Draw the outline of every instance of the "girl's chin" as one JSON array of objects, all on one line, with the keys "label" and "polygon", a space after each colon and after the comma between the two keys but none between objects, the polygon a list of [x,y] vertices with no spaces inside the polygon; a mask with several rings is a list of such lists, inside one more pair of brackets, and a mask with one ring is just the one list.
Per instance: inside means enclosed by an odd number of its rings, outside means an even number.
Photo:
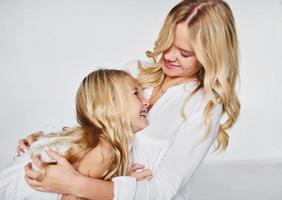
[{"label": "girl's chin", "polygon": [[140,131],[148,126],[148,121],[147,120],[143,122],[134,127],[132,127],[133,134],[134,133],[135,133],[139,131]]}]

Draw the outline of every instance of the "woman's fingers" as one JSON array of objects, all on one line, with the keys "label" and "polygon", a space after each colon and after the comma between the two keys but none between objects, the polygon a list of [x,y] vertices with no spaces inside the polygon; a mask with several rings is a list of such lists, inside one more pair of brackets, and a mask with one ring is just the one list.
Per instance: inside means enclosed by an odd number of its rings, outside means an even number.
[{"label": "woman's fingers", "polygon": [[152,179],[153,176],[149,176],[143,179],[144,180],[148,181]]},{"label": "woman's fingers", "polygon": [[20,139],[18,143],[20,147],[24,147],[28,145],[28,143],[26,139],[25,138],[21,138],[23,139]]},{"label": "woman's fingers", "polygon": [[27,138],[23,138],[18,141],[17,151],[18,155],[20,155],[24,153],[28,150],[32,143],[34,143],[38,138],[39,137],[44,134],[43,133],[42,131],[38,131],[40,132],[33,133],[29,135],[28,136]]},{"label": "woman's fingers", "polygon": [[137,172],[135,173],[140,173],[140,174],[142,178],[146,178],[152,176],[152,171],[149,169],[145,169],[141,172]]},{"label": "woman's fingers", "polygon": [[142,171],[144,169],[145,165],[138,163],[136,163],[132,165],[128,171],[127,175],[128,174],[130,177],[131,175],[131,174],[135,172]]},{"label": "woman's fingers", "polygon": [[152,177],[152,171],[149,169],[144,169],[145,165],[138,163],[134,163],[136,164],[133,164],[129,170],[128,175],[136,178],[138,181],[143,180],[150,180]]},{"label": "woman's fingers", "polygon": [[26,152],[19,146],[17,146],[17,154],[18,156],[23,154],[24,153]]},{"label": "woman's fingers", "polygon": [[25,175],[25,181],[30,185],[34,187],[32,188],[39,187],[40,183],[40,182],[36,180],[29,177],[30,176]]},{"label": "woman's fingers", "polygon": [[43,163],[41,160],[39,155],[35,155],[37,156],[34,156],[32,161],[33,163],[37,168],[41,168],[41,167]]},{"label": "woman's fingers", "polygon": [[38,178],[39,176],[40,178],[40,173],[36,171],[33,171],[32,169],[32,165],[33,164],[29,163],[27,165],[26,164],[24,168],[25,172],[25,177],[29,179],[30,180],[37,180]]},{"label": "woman's fingers", "polygon": [[134,171],[139,170],[144,169],[145,165],[138,163],[136,163],[132,165],[130,169],[131,172],[136,172]]},{"label": "woman's fingers", "polygon": [[135,177],[138,181],[143,180],[149,180],[151,179],[153,175],[152,176],[152,171],[149,169],[145,169],[143,170],[138,172],[134,172],[129,176]]},{"label": "woman's fingers", "polygon": [[27,152],[26,151],[29,147],[28,143],[26,139],[20,139],[18,142],[17,150],[17,154],[20,155],[23,153]]},{"label": "woman's fingers", "polygon": [[43,132],[41,131],[37,132],[36,132],[29,135],[28,136],[26,139],[29,146],[36,141],[39,137],[43,135]]},{"label": "woman's fingers", "polygon": [[56,152],[46,147],[44,148],[49,157],[57,162],[57,164],[64,165],[70,165],[68,161],[67,161],[65,157],[62,156]]},{"label": "woman's fingers", "polygon": [[26,182],[31,186],[32,186],[32,188],[38,191],[45,192],[46,192],[46,188],[45,190],[44,187],[40,186],[42,185],[42,183],[36,180],[32,179],[26,175],[25,174],[25,178],[24,176]]}]

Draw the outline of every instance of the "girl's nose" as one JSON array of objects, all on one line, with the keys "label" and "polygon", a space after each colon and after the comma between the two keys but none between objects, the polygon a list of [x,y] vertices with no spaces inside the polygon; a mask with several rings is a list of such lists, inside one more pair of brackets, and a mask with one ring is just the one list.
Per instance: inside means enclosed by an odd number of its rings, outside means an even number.
[{"label": "girl's nose", "polygon": [[149,105],[149,100],[147,98],[143,97],[142,98],[142,104],[146,107],[150,106]]}]

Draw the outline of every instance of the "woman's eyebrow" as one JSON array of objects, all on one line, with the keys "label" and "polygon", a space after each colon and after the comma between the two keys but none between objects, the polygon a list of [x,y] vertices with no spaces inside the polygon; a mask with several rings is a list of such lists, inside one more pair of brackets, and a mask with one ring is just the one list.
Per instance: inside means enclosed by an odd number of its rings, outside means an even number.
[{"label": "woman's eyebrow", "polygon": [[175,47],[181,51],[186,52],[184,53],[195,54],[195,52],[188,50],[178,47]]}]

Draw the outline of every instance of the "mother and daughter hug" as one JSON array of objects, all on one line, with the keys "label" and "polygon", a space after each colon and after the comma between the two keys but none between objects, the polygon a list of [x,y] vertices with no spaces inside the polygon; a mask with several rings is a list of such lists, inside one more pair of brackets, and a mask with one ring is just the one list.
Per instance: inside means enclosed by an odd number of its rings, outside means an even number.
[{"label": "mother and daughter hug", "polygon": [[236,94],[235,87],[238,74],[238,46],[234,20],[232,12],[227,3],[221,0],[184,0],[179,3],[168,13],[153,50],[147,52],[147,56],[153,61],[149,63],[137,61],[126,65],[125,70],[107,69],[100,69],[93,72],[84,78],[76,94],[76,112],[78,126],[71,128],[64,128],[58,133],[43,134],[37,133],[19,141],[18,151],[21,155],[15,160],[11,166],[0,172],[0,199],[25,199],[56,200],[87,199],[104,200],[109,199],[128,200],[137,199],[148,200],[189,199],[191,188],[191,182],[192,176],[203,160],[211,146],[215,143],[215,150],[221,151],[226,149],[228,145],[228,135],[226,131],[233,126],[237,119],[240,109],[240,104]]}]

